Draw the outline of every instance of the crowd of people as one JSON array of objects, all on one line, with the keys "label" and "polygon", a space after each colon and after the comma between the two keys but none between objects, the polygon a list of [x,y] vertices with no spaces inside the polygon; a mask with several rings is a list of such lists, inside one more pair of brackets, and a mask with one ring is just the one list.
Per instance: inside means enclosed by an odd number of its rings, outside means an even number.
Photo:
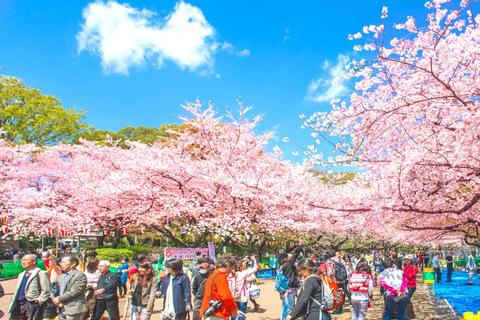
[{"label": "crowd of people", "polygon": [[[258,311],[260,306],[256,300],[260,294],[257,275],[258,259],[254,256],[223,256],[215,262],[198,251],[197,256],[188,267],[179,259],[149,261],[145,255],[139,254],[134,264],[128,265],[128,258],[123,258],[121,264],[114,266],[108,261],[98,259],[94,250],[89,253],[83,250],[77,256],[69,255],[59,258],[42,251],[41,255],[25,254],[20,261],[25,271],[18,276],[17,286],[9,311],[11,319],[27,319],[38,320],[44,318],[66,320],[100,320],[106,311],[111,320],[120,320],[119,299],[125,299],[124,319],[129,313],[132,320],[149,320],[154,309],[155,299],[164,298],[160,320],[185,320],[192,314],[193,320],[204,318],[215,320],[227,319],[244,320],[248,303],[252,303],[253,312]],[[347,298],[351,307],[352,319],[364,319],[371,303],[374,287],[379,286],[384,303],[383,319],[387,320],[393,318],[401,320],[414,318],[412,299],[416,289],[416,276],[422,266],[428,266],[422,253],[404,254],[395,252],[343,253],[333,250],[320,254],[306,255],[303,249],[303,239],[290,252],[272,256],[270,260],[272,270],[276,276],[275,283],[282,305],[279,315],[282,320],[304,318],[308,320],[330,319],[330,314],[342,314]],[[44,271],[37,267],[37,260],[41,258],[48,269]],[[330,302],[327,293],[331,289],[334,293]],[[435,255],[432,262],[434,267],[439,264]]]}]

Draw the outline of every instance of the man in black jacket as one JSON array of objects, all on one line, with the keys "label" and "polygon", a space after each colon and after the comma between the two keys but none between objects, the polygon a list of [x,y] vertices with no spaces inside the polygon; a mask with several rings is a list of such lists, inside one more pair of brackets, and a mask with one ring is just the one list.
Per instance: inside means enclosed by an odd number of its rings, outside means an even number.
[{"label": "man in black jacket", "polygon": [[200,315],[200,311],[205,289],[205,284],[208,278],[213,271],[210,267],[209,259],[198,259],[198,265],[194,268],[198,268],[193,281],[192,286],[192,294],[194,295],[193,316],[193,320],[199,320],[201,319]]},{"label": "man in black jacket", "polygon": [[96,301],[93,313],[91,320],[100,320],[105,310],[107,311],[111,320],[120,320],[119,311],[119,303],[117,293],[117,287],[120,282],[118,274],[110,272],[110,262],[105,260],[99,261],[98,269],[101,274],[98,281],[97,285],[97,289],[94,293]]}]

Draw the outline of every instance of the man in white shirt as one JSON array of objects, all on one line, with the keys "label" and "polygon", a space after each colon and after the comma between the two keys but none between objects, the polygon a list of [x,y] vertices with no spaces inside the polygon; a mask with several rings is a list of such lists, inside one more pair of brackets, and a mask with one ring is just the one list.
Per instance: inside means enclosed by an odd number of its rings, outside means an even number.
[{"label": "man in white shirt", "polygon": [[472,251],[470,255],[468,256],[467,260],[466,269],[468,270],[469,274],[469,279],[467,283],[469,285],[473,285],[473,279],[474,271],[476,267],[475,260],[474,258],[475,252]]},{"label": "man in white shirt", "polygon": [[436,282],[439,283],[441,282],[441,269],[439,263],[439,253],[436,253],[434,256],[433,261],[432,259],[432,264],[435,271],[436,277]]}]

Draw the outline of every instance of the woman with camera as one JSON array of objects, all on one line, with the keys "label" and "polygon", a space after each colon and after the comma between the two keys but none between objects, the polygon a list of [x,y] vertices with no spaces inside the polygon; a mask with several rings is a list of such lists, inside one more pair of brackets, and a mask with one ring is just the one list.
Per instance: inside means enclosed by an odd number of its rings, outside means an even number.
[{"label": "woman with camera", "polygon": [[235,317],[238,315],[238,308],[235,302],[228,284],[227,276],[235,270],[236,262],[235,258],[230,256],[226,256],[219,259],[216,263],[216,269],[207,280],[205,284],[205,290],[200,313],[200,317],[213,319],[214,318],[219,319],[217,318],[227,319]]},{"label": "woman with camera", "polygon": [[320,272],[314,262],[309,259],[304,259],[299,262],[297,266],[298,274],[303,277],[304,281],[297,302],[290,312],[286,319],[289,320],[296,319],[302,317],[306,320],[331,319],[327,313],[321,310],[322,294],[322,279],[318,276]]},{"label": "woman with camera", "polygon": [[164,310],[162,314],[162,320],[185,320],[191,307],[191,303],[190,282],[188,276],[183,273],[183,262],[179,259],[173,259],[165,262],[167,273],[161,286],[158,290],[156,294],[157,297],[165,296],[164,303]]}]

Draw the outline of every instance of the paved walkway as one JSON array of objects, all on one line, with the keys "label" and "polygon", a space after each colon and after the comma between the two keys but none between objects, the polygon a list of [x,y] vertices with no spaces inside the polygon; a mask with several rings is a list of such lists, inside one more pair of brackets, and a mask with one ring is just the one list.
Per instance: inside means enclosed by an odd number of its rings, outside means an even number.
[{"label": "paved walkway", "polygon": [[[278,294],[274,289],[274,280],[270,279],[268,280],[262,280],[260,285],[261,289],[261,296],[257,301],[260,305],[259,311],[255,313],[252,312],[253,305],[249,303],[247,311],[248,320],[279,320],[281,312],[281,302]],[[438,306],[432,302],[431,293],[428,292],[428,286],[420,282],[421,275],[418,275],[419,285],[413,297],[414,308],[416,315],[416,319],[422,320],[443,319],[441,320],[462,319],[454,317],[442,315],[438,314]],[[378,320],[382,319],[383,305],[383,299],[380,299],[379,286],[375,290],[372,306],[368,311],[366,320]],[[0,310],[7,311],[16,285],[16,279],[2,281],[1,283],[5,290],[6,295],[0,299]],[[333,315],[331,319],[338,320],[351,320],[351,312],[350,307],[346,304],[343,315]],[[163,300],[156,300],[154,313],[151,320],[160,320],[160,310],[163,305]],[[120,312],[123,313],[123,308],[125,299],[121,299],[120,304]]]}]

